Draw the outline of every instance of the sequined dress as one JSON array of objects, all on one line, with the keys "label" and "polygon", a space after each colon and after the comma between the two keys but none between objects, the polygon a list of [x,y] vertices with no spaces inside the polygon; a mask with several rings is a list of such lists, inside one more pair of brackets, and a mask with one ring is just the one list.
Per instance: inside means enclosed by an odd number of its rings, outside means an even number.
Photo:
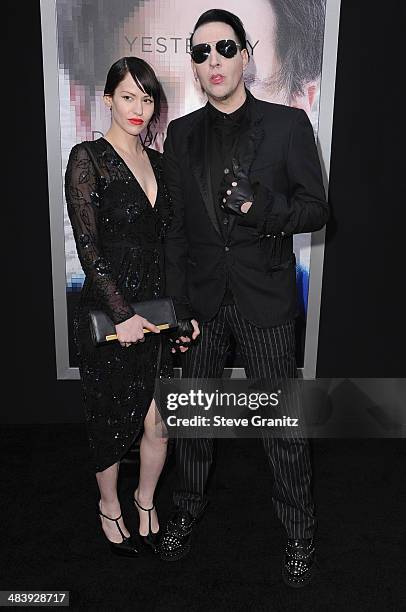
[{"label": "sequined dress", "polygon": [[95,308],[105,310],[116,325],[133,316],[131,302],[157,298],[164,295],[162,242],[172,214],[170,198],[163,181],[161,162],[161,154],[151,149],[146,150],[157,181],[158,190],[154,207],[128,167],[108,141],[101,139],[76,145],[71,151],[65,177],[65,189],[67,205],[78,254],[85,276],[75,323],[75,339],[79,360],[79,367],[84,395],[86,420],[94,471],[102,471],[122,458],[141,430],[146,413],[153,397],[156,376],[171,377],[171,353],[163,335],[146,334],[144,342],[123,349],[117,341],[95,348],[91,340],[88,317],[89,309]]}]

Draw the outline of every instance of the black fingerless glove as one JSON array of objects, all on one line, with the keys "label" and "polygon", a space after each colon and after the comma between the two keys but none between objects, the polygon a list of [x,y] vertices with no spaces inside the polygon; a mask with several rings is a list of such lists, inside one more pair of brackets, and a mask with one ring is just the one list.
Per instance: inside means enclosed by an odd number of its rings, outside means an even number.
[{"label": "black fingerless glove", "polygon": [[[181,347],[189,347],[192,341],[193,326],[190,319],[179,319],[178,322],[178,327],[172,333],[168,334],[171,347],[177,350]],[[190,338],[190,342],[182,342],[179,338],[184,337]]]},{"label": "black fingerless glove", "polygon": [[241,216],[246,214],[241,209],[242,205],[247,202],[253,202],[254,198],[253,189],[248,177],[235,158],[232,159],[232,169],[226,169],[222,181],[219,192],[219,202],[221,207],[225,212]]}]

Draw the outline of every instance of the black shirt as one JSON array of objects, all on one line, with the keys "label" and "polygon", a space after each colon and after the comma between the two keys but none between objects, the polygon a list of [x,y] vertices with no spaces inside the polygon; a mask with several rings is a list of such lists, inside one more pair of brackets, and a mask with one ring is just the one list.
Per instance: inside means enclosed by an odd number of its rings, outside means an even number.
[{"label": "black shirt", "polygon": [[[214,202],[214,207],[221,231],[226,243],[228,239],[228,229],[229,215],[222,210],[220,206],[220,195],[219,190],[225,168],[231,166],[232,157],[240,135],[249,122],[248,112],[249,100],[248,95],[245,101],[234,113],[227,114],[217,109],[209,103],[207,105],[209,117],[209,162],[211,185]],[[230,288],[227,283],[226,291],[223,299],[222,304],[232,304],[234,301]]]},{"label": "black shirt", "polygon": [[248,109],[249,99],[248,96],[242,106],[232,113],[228,114],[221,112],[208,102],[209,124],[209,152],[211,181],[211,185],[213,194],[215,209],[221,228],[224,217],[228,218],[227,214],[223,212],[219,205],[219,189],[223,176],[224,168],[231,166],[231,159],[241,131],[248,125]]}]

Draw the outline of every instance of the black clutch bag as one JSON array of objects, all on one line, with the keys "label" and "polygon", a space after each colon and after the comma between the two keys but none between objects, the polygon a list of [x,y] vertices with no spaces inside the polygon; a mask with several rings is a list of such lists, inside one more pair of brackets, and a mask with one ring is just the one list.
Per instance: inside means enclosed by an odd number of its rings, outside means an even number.
[{"label": "black clutch bag", "polygon": [[[171,298],[158,298],[160,299],[137,302],[131,304],[135,314],[139,315],[154,324],[162,330],[171,330],[177,327],[178,323],[173,302]],[[90,310],[89,315],[90,329],[93,342],[96,346],[111,341],[117,340],[115,326],[106,313],[100,310]],[[144,333],[148,333],[151,331],[144,328]]]}]

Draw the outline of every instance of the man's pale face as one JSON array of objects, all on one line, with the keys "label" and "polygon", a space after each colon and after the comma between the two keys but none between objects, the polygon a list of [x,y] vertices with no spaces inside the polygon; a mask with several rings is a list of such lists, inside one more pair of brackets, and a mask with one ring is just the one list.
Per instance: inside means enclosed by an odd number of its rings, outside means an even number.
[{"label": "man's pale face", "polygon": [[241,90],[243,79],[243,71],[249,61],[246,49],[241,50],[241,46],[237,46],[237,53],[231,58],[225,58],[216,50],[216,43],[221,40],[233,40],[237,45],[241,45],[233,29],[227,24],[220,22],[212,22],[201,26],[196,31],[193,37],[193,46],[206,43],[209,43],[211,47],[210,55],[205,61],[200,64],[195,63],[192,59],[192,67],[195,78],[199,81],[201,87],[210,100],[219,101],[224,101],[233,97],[239,89]]}]

